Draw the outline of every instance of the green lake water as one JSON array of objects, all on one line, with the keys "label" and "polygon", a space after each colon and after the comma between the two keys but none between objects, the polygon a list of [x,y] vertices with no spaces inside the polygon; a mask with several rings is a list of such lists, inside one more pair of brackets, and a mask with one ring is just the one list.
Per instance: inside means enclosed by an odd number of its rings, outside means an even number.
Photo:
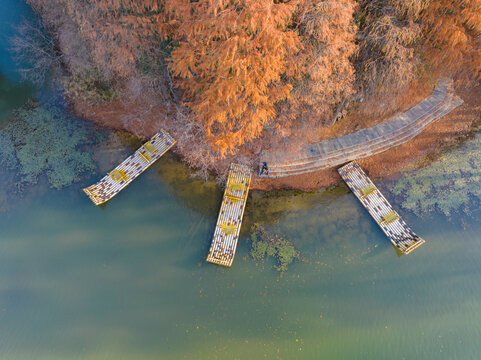
[{"label": "green lake water", "polygon": [[[462,220],[435,213],[423,218],[402,210],[390,192],[392,181],[377,182],[387,197],[426,243],[409,255],[400,257],[345,185],[311,193],[287,192],[250,192],[242,231],[233,267],[226,269],[205,262],[223,192],[213,181],[200,181],[170,153],[165,156],[105,206],[96,207],[80,189],[96,181],[132,151],[133,147],[115,133],[108,133],[105,141],[93,149],[97,170],[76,183],[59,191],[49,188],[45,180],[11,196],[13,200],[0,211],[0,360],[44,359],[435,359],[479,359],[481,355],[481,214]],[[249,228],[255,223],[263,224],[268,230],[285,237],[300,251],[302,260],[294,262],[282,277],[273,267],[274,259],[259,263],[250,258]],[[0,124],[9,122],[9,112],[33,96],[32,90],[20,84],[13,74],[8,52],[1,52],[0,99]],[[31,16],[21,1],[3,0],[0,4],[12,9],[12,16],[0,15],[0,24],[19,21],[21,15]],[[0,168],[0,194],[14,174]]]}]

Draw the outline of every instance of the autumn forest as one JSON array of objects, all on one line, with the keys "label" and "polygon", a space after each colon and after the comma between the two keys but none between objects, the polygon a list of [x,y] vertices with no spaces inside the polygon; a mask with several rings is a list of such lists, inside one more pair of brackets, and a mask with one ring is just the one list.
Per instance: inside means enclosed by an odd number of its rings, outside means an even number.
[{"label": "autumn forest", "polygon": [[381,116],[396,110],[413,88],[432,83],[441,76],[452,76],[469,83],[481,76],[481,51],[479,45],[481,30],[481,0],[291,0],[287,1],[257,0],[210,1],[206,0],[28,0],[40,16],[42,25],[51,38],[49,61],[61,67],[64,89],[72,102],[84,102],[93,108],[126,97],[140,103],[149,97],[167,115],[172,123],[163,126],[178,128],[174,135],[182,146],[196,149],[184,152],[188,161],[197,166],[208,158],[220,159],[240,153],[251,157],[270,144],[293,138],[307,138],[323,129],[331,127],[342,117],[354,111],[366,117]]}]

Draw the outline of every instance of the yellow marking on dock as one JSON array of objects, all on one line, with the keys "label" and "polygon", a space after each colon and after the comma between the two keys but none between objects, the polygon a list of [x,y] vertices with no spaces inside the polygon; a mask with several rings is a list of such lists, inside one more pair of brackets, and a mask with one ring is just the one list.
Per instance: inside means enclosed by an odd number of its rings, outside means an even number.
[{"label": "yellow marking on dock", "polygon": [[378,189],[370,184],[365,187],[361,189],[360,188],[360,192],[363,198],[367,196],[373,192],[377,190]]},{"label": "yellow marking on dock", "polygon": [[216,264],[229,267],[231,266],[234,258],[243,216],[251,179],[251,170],[246,166],[235,164],[231,164],[225,191],[218,218],[211,246],[206,261]]},{"label": "yellow marking on dock", "polygon": [[244,201],[244,198],[239,197],[227,194],[225,194],[225,197],[231,200],[236,201]]},{"label": "yellow marking on dock", "polygon": [[393,245],[400,249],[403,253],[407,254],[424,243],[425,241],[413,232],[385,198],[370,179],[364,172],[357,162],[351,162],[338,169],[338,172],[349,187],[389,239]]},{"label": "yellow marking on dock", "polygon": [[381,220],[379,220],[383,223],[388,224],[397,220],[400,216],[393,210],[387,214],[382,216]]},{"label": "yellow marking on dock", "polygon": [[227,234],[231,235],[235,234],[237,230],[237,226],[235,225],[221,224],[219,226],[224,233]]},{"label": "yellow marking on dock", "polygon": [[143,153],[140,151],[139,150],[139,155],[144,161],[149,162],[150,162],[152,158],[149,154],[145,153]]},{"label": "yellow marking on dock", "polygon": [[116,195],[131,182],[136,178],[157,160],[175,144],[175,140],[166,132],[163,129],[156,134],[147,142],[138,149],[135,153],[131,155],[98,182],[84,189],[83,190],[97,206],[108,201]]},{"label": "yellow marking on dock", "polygon": [[149,152],[153,154],[158,150],[150,141],[148,141],[142,145],[143,148]]},{"label": "yellow marking on dock", "polygon": [[120,170],[115,169],[111,171],[113,172],[108,173],[108,174],[113,180],[118,182],[125,181],[129,178],[128,177],[125,172],[126,171]]}]

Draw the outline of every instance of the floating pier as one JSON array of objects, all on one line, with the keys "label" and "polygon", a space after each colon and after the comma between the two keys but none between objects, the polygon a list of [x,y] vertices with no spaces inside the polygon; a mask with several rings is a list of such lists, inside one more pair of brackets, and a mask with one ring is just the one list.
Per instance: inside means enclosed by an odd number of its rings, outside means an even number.
[{"label": "floating pier", "polygon": [[157,160],[175,144],[175,140],[166,132],[163,129],[157,133],[148,141],[144,144],[133,154],[126,159],[97,183],[82,190],[88,195],[95,205],[99,205],[108,201],[116,195],[131,182],[136,178]]},{"label": "floating pier", "polygon": [[228,267],[231,267],[234,258],[243,216],[251,179],[251,170],[246,166],[235,164],[231,164],[226,187],[217,222],[212,242],[207,259],[208,262]]},{"label": "floating pier", "polygon": [[346,165],[338,169],[339,174],[377,223],[392,243],[395,246],[405,254],[409,253],[424,243],[425,241],[413,232],[385,198],[374,184],[361,168],[357,162],[351,162]]}]

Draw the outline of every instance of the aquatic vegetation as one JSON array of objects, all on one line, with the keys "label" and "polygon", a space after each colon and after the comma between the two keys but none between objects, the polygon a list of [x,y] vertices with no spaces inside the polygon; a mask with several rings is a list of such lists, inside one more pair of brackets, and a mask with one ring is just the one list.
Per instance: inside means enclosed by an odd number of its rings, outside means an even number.
[{"label": "aquatic vegetation", "polygon": [[251,254],[252,258],[258,261],[263,261],[267,255],[267,257],[275,257],[279,264],[274,266],[279,272],[284,272],[288,269],[288,265],[292,263],[294,260],[299,258],[299,253],[289,241],[284,238],[266,231],[265,228],[257,224],[253,226],[251,237],[252,245]]},{"label": "aquatic vegetation", "polygon": [[138,136],[127,131],[123,130],[114,130],[113,132],[115,133],[116,137],[118,137],[122,144],[123,144],[127,145],[130,149],[132,151],[136,151],[145,141],[145,140]]},{"label": "aquatic vegetation", "polygon": [[421,169],[404,173],[402,178],[397,182],[393,189],[394,194],[402,198],[401,204],[404,208],[412,211],[418,215],[424,214],[437,210],[448,216],[455,212],[462,212],[469,214],[474,204],[481,200],[481,139],[479,135],[473,139],[466,142],[460,147],[444,153],[432,163]]},{"label": "aquatic vegetation", "polygon": [[0,164],[3,168],[10,169],[14,168],[17,164],[17,159],[15,155],[15,148],[9,136],[1,132],[0,133]]},{"label": "aquatic vegetation", "polygon": [[223,193],[223,189],[218,186],[213,176],[204,177],[195,172],[192,168],[185,166],[175,154],[168,152],[157,162],[158,178],[163,182],[168,185],[176,199],[179,203],[204,215],[216,217],[218,213]]},{"label": "aquatic vegetation", "polygon": [[59,189],[78,180],[81,174],[94,169],[95,165],[89,152],[81,151],[80,146],[91,143],[88,130],[83,123],[67,114],[59,107],[48,103],[37,107],[29,106],[23,107],[16,111],[12,120],[0,132],[0,156],[3,162],[9,167],[13,167],[18,163],[21,183],[28,184],[36,184],[41,173],[46,175],[51,187]]}]

